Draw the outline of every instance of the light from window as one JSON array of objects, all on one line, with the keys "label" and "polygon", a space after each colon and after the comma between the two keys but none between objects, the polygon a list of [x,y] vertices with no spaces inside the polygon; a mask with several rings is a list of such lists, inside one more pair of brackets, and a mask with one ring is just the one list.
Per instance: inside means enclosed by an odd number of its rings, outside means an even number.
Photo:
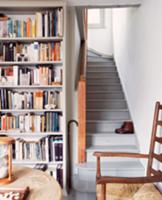
[{"label": "light from window", "polygon": [[104,28],[104,10],[102,9],[89,9],[88,12],[88,24],[89,28]]}]

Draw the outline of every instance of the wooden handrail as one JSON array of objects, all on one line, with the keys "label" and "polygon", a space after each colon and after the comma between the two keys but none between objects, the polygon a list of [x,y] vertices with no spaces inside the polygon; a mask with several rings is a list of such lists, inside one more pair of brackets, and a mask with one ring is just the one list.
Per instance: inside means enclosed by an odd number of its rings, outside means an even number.
[{"label": "wooden handrail", "polygon": [[86,34],[87,28],[87,11],[85,10],[83,11],[82,12],[83,25],[84,31],[84,38],[81,43],[80,54],[80,73],[78,85],[78,162],[81,163],[85,162],[86,160],[86,74],[87,56],[87,45],[86,38],[87,32]]},{"label": "wooden handrail", "polygon": [[81,55],[80,60],[81,58],[80,63],[80,80],[82,80],[86,78],[86,72],[87,58],[87,42],[86,41],[82,41],[80,51],[81,51]]},{"label": "wooden handrail", "polygon": [[125,158],[123,157],[136,158],[149,158],[149,155],[147,154],[135,153],[131,153],[117,152],[94,152],[93,155],[98,158],[99,157],[121,157]]}]

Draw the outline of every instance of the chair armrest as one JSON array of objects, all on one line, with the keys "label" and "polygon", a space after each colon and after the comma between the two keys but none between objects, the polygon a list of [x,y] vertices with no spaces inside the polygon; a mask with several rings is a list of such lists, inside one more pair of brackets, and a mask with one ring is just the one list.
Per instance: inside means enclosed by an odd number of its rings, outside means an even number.
[{"label": "chair armrest", "polygon": [[147,154],[134,153],[130,153],[116,152],[95,152],[92,154],[96,157],[123,157],[138,158],[147,158],[150,156]]},{"label": "chair armrest", "polygon": [[122,157],[137,158],[149,158],[149,155],[145,154],[134,153],[130,153],[116,152],[94,152],[93,154],[97,159],[97,171],[96,175],[98,179],[99,178],[101,177],[101,173],[100,160],[101,157]]}]

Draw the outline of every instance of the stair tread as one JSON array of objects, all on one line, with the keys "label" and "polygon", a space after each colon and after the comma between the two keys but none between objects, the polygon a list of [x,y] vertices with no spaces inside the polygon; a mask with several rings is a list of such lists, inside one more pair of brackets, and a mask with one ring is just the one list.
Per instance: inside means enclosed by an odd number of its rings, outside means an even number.
[{"label": "stair tread", "polygon": [[[120,161],[112,162],[114,161],[108,162],[103,162],[101,165],[101,169],[112,170],[117,170],[119,171],[124,170],[124,171],[132,169],[130,170],[134,170],[133,169],[139,170],[137,169],[142,170],[144,169],[144,166],[140,163],[142,162],[135,160],[137,161],[133,161],[133,160],[131,161]],[[96,162],[86,162],[88,163],[77,164],[77,167],[82,168],[88,169],[91,170],[95,170],[96,168]]]},{"label": "stair tread", "polygon": [[[111,80],[120,81],[119,77],[117,76],[113,77],[115,76],[105,76],[107,77],[103,76],[104,77],[100,76],[88,76],[88,73],[87,75],[87,81],[93,81],[93,79],[96,80],[94,79],[101,80],[105,80],[105,81],[109,80],[110,81]],[[101,72],[105,74],[106,73],[108,72]],[[93,73],[93,72],[92,71],[92,73]]]},{"label": "stair tread", "polygon": [[96,93],[100,94],[98,93],[103,94],[116,94],[123,93],[123,91],[122,90],[118,91],[112,91],[114,92],[110,91],[98,90],[93,91],[89,90],[87,90],[87,93],[91,94],[92,93]]},{"label": "stair tread", "polygon": [[[87,120],[88,123],[96,122],[103,123],[123,123],[123,121],[123,120],[116,119],[118,120],[115,119],[113,120]],[[125,119],[124,121],[130,121],[130,119]]]},{"label": "stair tread", "polygon": [[95,91],[87,90],[87,93],[99,93],[110,94],[114,94],[123,93],[123,91],[111,91],[99,90]]},{"label": "stair tread", "polygon": [[127,109],[87,109],[88,112],[94,112],[92,111],[99,112],[99,111],[106,112],[112,111],[115,112],[123,112],[124,111],[129,112],[129,110]]},{"label": "stair tread", "polygon": [[120,81],[119,83],[106,83],[108,84],[104,83],[99,83],[93,82],[95,83],[88,83],[85,85],[90,86],[120,86],[121,87]]},{"label": "stair tread", "polygon": [[87,133],[87,136],[94,137],[117,137],[118,139],[121,138],[132,137],[130,138],[135,137],[135,134],[130,133],[124,134],[117,134],[114,132],[100,133],[95,132],[93,133]]},{"label": "stair tread", "polygon": [[87,63],[115,63],[114,60],[106,59],[108,58],[94,57],[90,57],[87,61]]},{"label": "stair tread", "polygon": [[111,73],[119,75],[118,74],[118,72],[116,71],[111,71],[113,72],[109,71],[105,72],[100,71],[102,72],[96,71],[97,72],[93,71],[95,72],[88,72],[87,70],[87,73],[102,73],[113,74]]},{"label": "stair tread", "polygon": [[117,145],[117,146],[115,145],[113,146],[93,146],[87,147],[86,151],[103,151],[118,152],[138,152],[138,149],[136,145],[124,145],[126,146],[120,145],[121,146]]},{"label": "stair tread", "polygon": [[94,64],[87,64],[87,69],[95,67],[93,68],[112,68],[117,69],[115,65],[116,64],[111,63],[107,64],[104,65],[103,63],[102,65],[96,64],[92,63]]},{"label": "stair tread", "polygon": [[[112,63],[110,62],[115,63],[113,59],[104,58],[100,57],[91,57],[91,60],[88,60],[87,64],[88,63]],[[95,58],[95,59],[94,60],[94,58]],[[98,59],[98,60],[97,61],[97,59]]]},{"label": "stair tread", "polygon": [[118,72],[117,72],[115,67],[111,66],[107,67],[104,66],[104,69],[102,65],[101,69],[99,69],[100,67],[93,66],[89,66],[87,70],[87,73],[96,72],[100,73],[105,72],[110,73],[108,72],[113,72],[118,74]]},{"label": "stair tread", "polygon": [[100,101],[105,102],[126,102],[126,100],[124,99],[111,99],[113,100],[109,99],[105,98],[107,99],[87,99],[88,102],[102,102]]}]

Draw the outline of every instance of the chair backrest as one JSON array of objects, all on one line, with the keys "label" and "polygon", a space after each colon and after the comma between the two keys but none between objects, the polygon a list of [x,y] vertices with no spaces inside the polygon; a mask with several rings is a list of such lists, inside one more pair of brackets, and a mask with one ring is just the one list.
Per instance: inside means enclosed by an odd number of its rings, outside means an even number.
[{"label": "chair backrest", "polygon": [[152,131],[151,141],[150,145],[150,149],[148,163],[147,171],[147,175],[150,176],[153,174],[154,175],[161,175],[162,173],[160,170],[155,170],[153,167],[153,161],[154,159],[162,163],[162,154],[159,154],[155,153],[155,144],[156,142],[160,144],[161,146],[162,144],[162,135],[161,137],[159,136],[158,138],[157,134],[158,130],[158,126],[162,126],[162,119],[160,120],[159,118],[161,117],[162,118],[160,110],[161,112],[162,108],[162,104],[161,106],[160,102],[156,102],[154,115]]}]

